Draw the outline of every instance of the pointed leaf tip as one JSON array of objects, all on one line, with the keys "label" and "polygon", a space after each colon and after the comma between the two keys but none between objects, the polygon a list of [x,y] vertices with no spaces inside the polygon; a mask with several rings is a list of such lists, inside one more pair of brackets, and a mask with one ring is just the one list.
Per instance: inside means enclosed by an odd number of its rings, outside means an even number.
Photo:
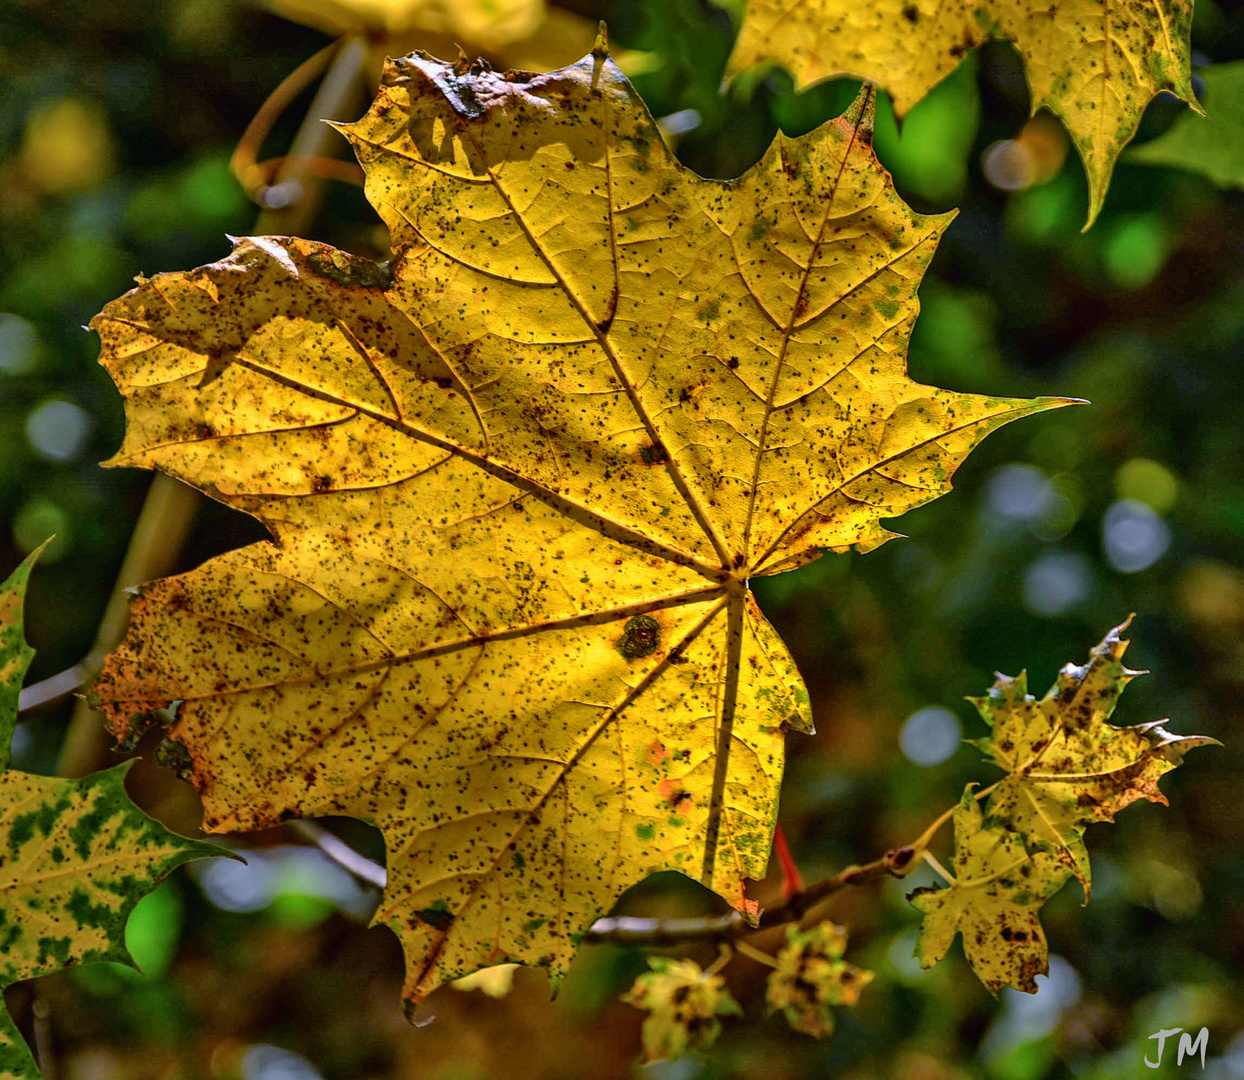
[{"label": "pointed leaf tip", "polygon": [[592,51],[592,55],[598,58],[603,59],[609,57],[609,49],[607,29],[607,23],[602,19],[598,24],[598,28]]}]

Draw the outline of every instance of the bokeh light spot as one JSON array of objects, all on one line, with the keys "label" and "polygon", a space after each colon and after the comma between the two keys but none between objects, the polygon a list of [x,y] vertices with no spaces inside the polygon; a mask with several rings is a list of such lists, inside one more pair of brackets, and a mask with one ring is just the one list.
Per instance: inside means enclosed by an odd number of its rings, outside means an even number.
[{"label": "bokeh light spot", "polygon": [[80,97],[40,102],[28,117],[19,159],[24,176],[34,186],[53,195],[71,194],[97,185],[111,175],[115,165],[116,150],[105,112],[97,102]]},{"label": "bokeh light spot", "polygon": [[12,532],[15,545],[22,553],[29,553],[50,537],[56,537],[40,558],[40,563],[46,565],[59,560],[70,550],[72,537],[69,516],[65,509],[52,500],[42,496],[33,498],[24,504],[13,517]]},{"label": "bokeh light spot", "polygon": [[270,1044],[261,1043],[249,1046],[243,1052],[240,1059],[240,1071],[242,1080],[322,1080],[322,1075],[306,1058],[292,1051]]},{"label": "bokeh light spot", "polygon": [[1130,499],[1144,503],[1160,515],[1170,510],[1178,497],[1179,483],[1174,473],[1163,465],[1150,459],[1137,457],[1128,461],[1118,469],[1115,479],[1116,493],[1120,499]]},{"label": "bokeh light spot", "polygon": [[1169,254],[1170,244],[1162,219],[1153,213],[1129,216],[1116,224],[1105,242],[1103,257],[1107,274],[1115,284],[1128,289],[1139,289],[1150,283],[1161,270]]},{"label": "bokeh light spot", "polygon": [[1041,517],[1053,493],[1052,487],[1049,480],[1042,471],[1030,465],[1018,463],[1011,463],[996,469],[987,482],[987,497],[990,508],[999,515],[1016,521],[1032,521]]},{"label": "bokeh light spot", "polygon": [[909,716],[902,726],[899,737],[900,749],[912,763],[923,766],[937,765],[949,759],[959,747],[962,734],[961,724],[957,715],[948,709],[937,705],[921,709]]},{"label": "bokeh light spot", "polygon": [[996,188],[1005,191],[1015,191],[1027,187],[1032,182],[1033,168],[1028,152],[1018,140],[1008,139],[993,142],[982,154],[982,170],[987,181]]},{"label": "bokeh light spot", "polygon": [[60,399],[47,399],[28,414],[25,425],[27,440],[36,453],[49,460],[59,462],[69,461],[79,456],[82,452],[91,427],[91,418],[84,410],[71,402]]},{"label": "bokeh light spot", "polygon": [[22,375],[33,371],[37,365],[39,348],[39,335],[33,324],[17,315],[6,313],[0,313],[0,374],[11,375]]},{"label": "bokeh light spot", "polygon": [[1061,616],[1073,610],[1092,593],[1093,571],[1089,560],[1076,553],[1052,551],[1042,555],[1027,568],[1023,582],[1023,604],[1031,614],[1049,618]]},{"label": "bokeh light spot", "polygon": [[1168,549],[1171,537],[1169,527],[1148,505],[1133,499],[1124,499],[1116,502],[1107,509],[1102,521],[1103,546],[1106,556],[1113,567],[1123,573],[1135,573],[1146,569],[1158,561]]}]

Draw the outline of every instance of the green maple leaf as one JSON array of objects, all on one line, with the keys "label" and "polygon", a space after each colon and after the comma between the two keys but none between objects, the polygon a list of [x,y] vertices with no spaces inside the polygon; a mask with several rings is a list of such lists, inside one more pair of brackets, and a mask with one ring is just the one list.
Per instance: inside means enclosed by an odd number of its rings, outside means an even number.
[{"label": "green maple leaf", "polygon": [[[0,587],[0,987],[82,963],[102,961],[132,962],[124,943],[125,922],[136,904],[174,867],[189,860],[223,853],[215,846],[179,837],[145,815],[126,795],[123,781],[132,761],[78,780],[33,775],[9,769],[10,743],[15,726],[19,693],[34,652],[24,641],[22,611],[26,584],[39,551],[34,552]],[[0,1008],[0,1080],[31,1080],[40,1074],[9,1013]]]}]

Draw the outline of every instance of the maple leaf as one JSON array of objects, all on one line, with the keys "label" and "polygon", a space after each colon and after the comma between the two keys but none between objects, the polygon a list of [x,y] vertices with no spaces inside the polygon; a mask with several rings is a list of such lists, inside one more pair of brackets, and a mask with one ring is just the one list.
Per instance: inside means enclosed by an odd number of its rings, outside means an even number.
[{"label": "maple leaf", "polygon": [[786,942],[776,957],[777,965],[767,980],[766,1000],[771,1012],[781,1010],[793,1029],[820,1038],[826,1038],[832,1033],[834,1024],[831,1005],[856,1005],[862,991],[874,977],[872,972],[851,965],[842,959],[847,943],[847,930],[825,920],[806,932],[793,925],[788,928]]},{"label": "maple leaf", "polygon": [[[179,863],[222,853],[218,847],[178,837],[142,813],[125,794],[124,778],[132,761],[78,780],[31,775],[10,769],[9,757],[21,686],[34,653],[24,641],[22,607],[28,577],[42,547],[31,554],[0,587],[0,988],[77,964],[98,961],[131,961],[123,940],[126,920],[138,901]],[[37,1078],[39,1073],[21,1036],[7,1011],[0,1007],[0,1078]]]},{"label": "maple leaf", "polygon": [[608,57],[603,38],[580,63],[543,75],[437,62],[421,53],[392,62],[368,116],[345,128],[368,175],[366,193],[392,232],[396,256],[383,267],[303,239],[254,238],[208,268],[147,279],[95,318],[105,364],[127,399],[127,438],[111,464],[161,468],[263,521],[275,537],[145,588],[133,605],[131,631],[94,688],[114,733],[125,736],[131,716],[179,701],[170,736],[186,747],[210,832],[263,828],[296,815],[346,814],[375,822],[387,842],[389,884],[376,918],[399,933],[407,955],[407,1000],[480,967],[514,960],[564,970],[583,931],[623,890],[656,870],[681,869],[749,913],[744,880],[765,874],[788,730],[811,731],[807,694],[787,650],[752,600],[747,579],[797,566],[828,550],[869,549],[894,536],[878,522],[947,492],[952,472],[980,439],[1008,420],[1068,402],[1001,399],[926,388],[905,374],[918,281],[950,216],[918,216],[899,201],[871,150],[872,95],[812,136],[777,140],[756,168],[735,183],[703,180],[678,165],[630,84]]},{"label": "maple leaf", "polygon": [[1182,762],[1184,752],[1197,746],[1221,745],[1212,737],[1171,735],[1158,721],[1118,729],[1107,722],[1125,685],[1144,672],[1128,670],[1121,661],[1129,643],[1119,636],[1130,624],[1130,619],[1109,631],[1085,665],[1066,664],[1042,701],[1028,694],[1025,672],[1013,679],[999,673],[987,696],[972,700],[993,732],[976,743],[989,760],[1008,774],[991,793],[986,809],[986,824],[1002,824],[1019,833],[1030,851],[1041,847],[1054,853],[1081,881],[1087,902],[1091,889],[1089,861],[1083,842],[1084,827],[1094,821],[1113,821],[1115,813],[1140,798],[1168,805],[1157,784],[1159,778]]},{"label": "maple leaf", "polygon": [[991,37],[1011,40],[1023,58],[1030,88],[1033,114],[1044,105],[1062,119],[1085,164],[1090,194],[1087,228],[1100,212],[1118,154],[1135,132],[1147,104],[1159,92],[1168,91],[1202,112],[1192,89],[1190,40],[1193,0],[1079,0],[1056,8],[1026,0],[963,0],[950,4],[926,0],[882,0],[872,3],[851,3],[846,0],[749,0],[730,66],[736,71],[769,60],[793,72],[798,87],[835,75],[854,75],[877,83],[891,94],[896,114],[903,116],[972,49]]},{"label": "maple leaf", "polygon": [[704,1049],[716,1042],[721,1030],[720,1016],[727,1015],[741,1016],[743,1011],[726,987],[722,975],[703,971],[693,960],[649,957],[650,971],[640,975],[622,1000],[648,1013],[642,1025],[642,1042],[646,1061],[679,1058],[690,1048]]},{"label": "maple leaf", "polygon": [[1157,721],[1119,729],[1107,723],[1125,686],[1144,672],[1129,670],[1121,662],[1129,643],[1119,636],[1131,624],[1130,616],[1091,650],[1088,664],[1066,664],[1040,702],[1026,692],[1026,674],[1013,678],[998,674],[987,696],[973,700],[992,733],[974,744],[1007,775],[992,788],[983,810],[970,784],[954,813],[955,879],[948,888],[921,888],[911,894],[912,903],[925,913],[916,951],[926,969],[942,958],[960,929],[968,961],[991,992],[1005,985],[1035,993],[1034,976],[1048,972],[1047,946],[1036,912],[1073,874],[1081,881],[1087,902],[1091,889],[1090,867],[1082,836],[1089,822],[1114,820],[1115,813],[1139,799],[1168,804],[1157,785],[1161,776],[1182,762],[1184,752],[1197,746],[1220,745],[1215,738],[1171,735]]}]

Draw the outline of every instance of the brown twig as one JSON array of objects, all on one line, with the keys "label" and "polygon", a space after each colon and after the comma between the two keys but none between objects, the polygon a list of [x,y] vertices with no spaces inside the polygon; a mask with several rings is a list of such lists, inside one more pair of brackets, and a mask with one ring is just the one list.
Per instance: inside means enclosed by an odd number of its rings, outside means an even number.
[{"label": "brown twig", "polygon": [[[616,916],[598,919],[585,934],[583,942],[660,946],[689,941],[727,942],[777,926],[797,922],[824,899],[846,887],[860,885],[887,876],[904,877],[917,865],[920,852],[914,845],[904,845],[865,865],[855,865],[795,893],[781,905],[766,910],[755,926],[736,910],[714,916],[675,918]],[[312,820],[288,823],[294,832],[314,845],[358,879],[380,889],[385,887],[387,876],[385,868],[361,855],[330,831]]]},{"label": "brown twig", "polygon": [[763,912],[757,925],[752,925],[736,910],[717,916],[674,919],[621,917],[608,917],[596,921],[584,937],[584,941],[592,943],[609,942],[638,945],[665,945],[694,940],[728,941],[777,926],[801,921],[810,910],[831,895],[846,887],[859,885],[887,876],[904,877],[915,864],[916,849],[910,845],[904,845],[867,864],[852,866],[793,895],[784,903]]},{"label": "brown twig", "polygon": [[85,662],[81,662],[39,682],[23,688],[19,695],[18,713],[20,714],[60,699],[73,693],[82,687],[90,676]]},{"label": "brown twig", "polygon": [[246,127],[230,159],[230,170],[249,198],[259,203],[260,190],[272,182],[274,174],[256,171],[262,168],[258,155],[276,123],[286,110],[306,88],[327,71],[341,48],[344,39],[339,39],[317,52],[287,75],[262,103]]},{"label": "brown twig", "polygon": [[[340,144],[341,136],[323,120],[342,120],[363,94],[367,46],[361,38],[342,38],[305,61],[276,88],[256,113],[231,157],[230,167],[250,198],[264,208],[255,232],[268,233],[276,223],[265,220],[273,212],[280,213],[301,202],[303,216],[309,218],[314,200],[304,181],[332,179],[360,184],[363,171],[354,163],[334,158],[329,151]],[[301,126],[284,157],[261,162],[257,156],[275,121],[296,97],[327,69]],[[281,234],[301,233],[288,222],[279,221]]]},{"label": "brown twig", "polygon": [[37,1064],[44,1080],[58,1080],[59,1074],[58,1062],[55,1053],[51,1017],[51,1005],[43,992],[36,987],[32,1008],[34,1047]]}]

